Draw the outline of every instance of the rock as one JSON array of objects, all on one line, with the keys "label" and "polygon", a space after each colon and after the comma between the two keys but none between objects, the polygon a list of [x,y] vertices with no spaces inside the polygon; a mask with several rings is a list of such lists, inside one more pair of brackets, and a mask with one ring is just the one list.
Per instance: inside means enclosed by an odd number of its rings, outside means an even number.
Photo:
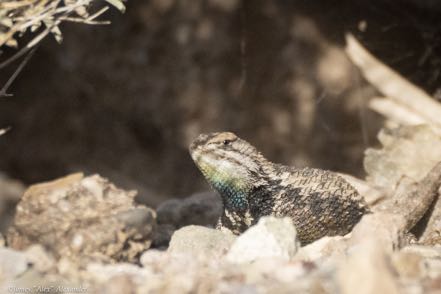
[{"label": "rock", "polygon": [[68,292],[60,290],[62,286],[62,281],[61,277],[50,277],[36,270],[29,269],[14,279],[5,281],[3,284],[0,284],[0,292],[3,293],[75,293],[71,291]]},{"label": "rock", "polygon": [[433,204],[433,208],[429,210],[427,216],[428,220],[422,234],[419,239],[419,243],[426,245],[437,245],[435,244],[441,245],[441,200],[440,193],[438,193],[438,196]]},{"label": "rock", "polygon": [[347,261],[344,261],[337,272],[337,278],[342,294],[348,294],[357,293],[361,294],[384,293],[399,293],[397,282],[391,269],[391,265],[385,251],[383,251],[381,243],[377,243],[375,240],[369,239],[360,244],[359,244],[356,250],[352,251]]},{"label": "rock", "polygon": [[57,265],[57,272],[64,276],[69,276],[74,277],[78,275],[78,272],[81,266],[80,264],[68,257],[62,257],[58,260]]},{"label": "rock", "polygon": [[413,245],[409,245],[411,246],[407,246],[402,249],[402,252],[406,252],[413,253],[417,254],[425,258],[441,259],[441,246],[429,246]]},{"label": "rock", "polygon": [[270,277],[281,283],[288,283],[291,281],[302,278],[311,273],[316,267],[311,263],[296,261],[288,261],[270,257],[257,259],[251,263],[243,263],[235,266],[239,266],[241,271],[245,276],[246,283],[252,284],[256,284],[266,277]]},{"label": "rock", "polygon": [[102,286],[102,293],[111,294],[132,293],[136,293],[136,289],[137,285],[136,285],[131,277],[127,275],[119,275],[108,280],[108,282],[104,283]]},{"label": "rock", "polygon": [[401,278],[416,280],[423,278],[425,274],[424,258],[418,254],[411,252],[399,251],[401,252],[396,252],[392,255],[391,262],[395,270]]},{"label": "rock", "polygon": [[195,225],[214,227],[222,212],[222,204],[219,196],[214,192],[202,192],[187,198],[181,199],[171,199],[164,202],[157,207],[157,221],[158,225],[154,233],[152,248],[159,248],[168,246],[171,236],[175,230],[184,226]]},{"label": "rock", "polygon": [[15,278],[24,273],[30,267],[28,259],[24,253],[8,248],[0,248],[0,280],[10,280]]},{"label": "rock", "polygon": [[324,258],[332,256],[340,257],[345,254],[348,246],[347,242],[348,238],[341,236],[326,236],[309,244],[300,248],[298,252],[295,256],[295,260],[314,261],[319,261]]},{"label": "rock", "polygon": [[397,184],[403,176],[409,177],[416,181],[421,180],[441,158],[441,138],[428,125],[420,125],[416,126],[407,126],[394,129],[382,129],[378,136],[379,140],[383,146],[382,150],[370,148],[365,151],[365,155],[364,164],[366,172],[368,173],[367,180],[376,186],[380,187],[391,188]]},{"label": "rock", "polygon": [[213,259],[219,258],[227,253],[236,238],[233,234],[200,226],[191,225],[182,228],[176,231],[172,236],[168,250],[168,253],[177,255],[184,254]]},{"label": "rock", "polygon": [[203,193],[198,193],[190,197],[182,199],[171,199],[164,202],[157,207],[157,220],[158,224],[170,224],[178,228],[189,225],[194,225],[209,226],[213,227],[216,223],[222,212],[222,204],[219,196],[214,192],[201,192]]},{"label": "rock", "polygon": [[441,223],[441,204],[436,193],[439,187],[441,168],[439,163],[441,156],[441,136],[431,126],[425,125],[399,127],[394,129],[384,129],[379,133],[378,137],[383,146],[383,149],[367,149],[364,164],[368,175],[367,179],[375,186],[389,189],[390,197],[371,208],[373,212],[381,210],[387,213],[403,216],[403,225],[397,225],[405,231],[412,230],[415,235],[420,237],[421,244],[441,244],[441,232],[439,228]]},{"label": "rock", "polygon": [[64,256],[82,263],[93,260],[110,261],[120,260],[135,261],[138,254],[150,247],[152,233],[155,223],[155,212],[149,208],[134,203],[135,192],[120,190],[106,180],[97,175],[85,177],[81,174],[75,174],[50,182],[31,186],[25,193],[17,207],[13,225],[9,231],[7,237],[8,244],[13,248],[22,249],[36,243],[43,245],[47,250],[57,258]]},{"label": "rock", "polygon": [[32,246],[28,247],[24,253],[28,261],[28,262],[32,267],[40,272],[47,272],[54,268],[55,268],[56,264],[55,259],[40,245],[30,245]]},{"label": "rock", "polygon": [[162,251],[154,249],[149,249],[142,254],[140,258],[140,262],[142,266],[151,266],[153,267],[157,265],[163,260],[167,253],[164,251]]},{"label": "rock", "polygon": [[236,239],[227,255],[227,260],[233,263],[243,263],[255,261],[256,259],[269,257],[278,258],[285,260],[291,259],[295,254],[300,246],[299,242],[296,238],[297,233],[291,219],[287,218],[264,217],[259,220],[257,224],[251,227]]},{"label": "rock", "polygon": [[380,243],[383,249],[387,252],[391,252],[402,247],[408,243],[405,233],[402,228],[402,224],[405,222],[401,216],[393,214],[379,212],[377,213],[364,215],[358,224],[354,228],[351,234],[351,237],[348,241],[350,245],[355,246],[362,243],[367,239],[373,239]]},{"label": "rock", "polygon": [[153,234],[151,247],[154,248],[166,248],[169,244],[171,238],[173,234],[176,230],[175,226],[171,224],[161,224],[156,226]]},{"label": "rock", "polygon": [[[412,245],[404,247],[399,253],[394,254],[394,265],[399,273],[415,279],[415,276],[420,278],[419,281],[424,280],[432,280],[439,290],[439,287],[441,279],[441,246],[433,246]],[[426,287],[427,289],[431,288],[430,282]]]},{"label": "rock", "polygon": [[101,283],[105,283],[114,278],[124,276],[128,276],[134,281],[140,284],[145,280],[151,273],[148,268],[143,268],[133,264],[127,263],[109,264],[91,263],[87,265],[86,270],[90,278],[97,282]]}]

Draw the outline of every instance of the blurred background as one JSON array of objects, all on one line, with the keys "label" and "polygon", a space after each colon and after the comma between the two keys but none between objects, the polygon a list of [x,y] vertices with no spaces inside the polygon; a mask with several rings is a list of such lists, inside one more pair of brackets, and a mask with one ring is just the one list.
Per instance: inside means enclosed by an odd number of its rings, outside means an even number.
[{"label": "blurred background", "polygon": [[[64,39],[61,46],[50,36],[44,40],[26,67],[9,90],[14,96],[0,100],[0,126],[12,126],[11,130],[0,138],[0,169],[6,175],[27,185],[60,177],[72,172],[97,173],[112,180],[118,186],[139,191],[138,200],[154,207],[170,197],[184,197],[209,188],[189,157],[187,146],[199,133],[229,130],[248,140],[273,161],[290,165],[320,167],[363,177],[363,150],[376,144],[375,136],[381,125],[381,118],[366,108],[368,99],[376,95],[375,90],[366,83],[344,53],[344,35],[350,31],[377,57],[430,94],[440,98],[441,42],[441,2],[410,0],[345,1],[183,0],[128,0],[125,15],[114,10],[104,16],[112,22],[109,26],[62,25]],[[0,74],[3,84],[15,68],[10,66]]]}]

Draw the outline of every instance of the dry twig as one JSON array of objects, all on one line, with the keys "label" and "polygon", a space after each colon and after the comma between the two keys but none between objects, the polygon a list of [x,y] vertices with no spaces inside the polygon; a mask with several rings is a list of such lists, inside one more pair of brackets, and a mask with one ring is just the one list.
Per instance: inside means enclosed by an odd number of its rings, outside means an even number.
[{"label": "dry twig", "polygon": [[[88,11],[93,3],[98,3],[100,0],[9,0],[0,2],[0,46],[18,47],[18,39],[27,32],[36,33],[35,37],[10,58],[0,63],[0,69],[6,66],[17,59],[22,56],[48,35],[52,34],[58,42],[62,42],[62,34],[59,25],[63,22],[74,22],[88,24],[108,24],[108,21],[100,21],[96,19],[109,9],[107,5],[91,15]],[[103,0],[116,7],[123,12],[125,8],[122,0]]]}]

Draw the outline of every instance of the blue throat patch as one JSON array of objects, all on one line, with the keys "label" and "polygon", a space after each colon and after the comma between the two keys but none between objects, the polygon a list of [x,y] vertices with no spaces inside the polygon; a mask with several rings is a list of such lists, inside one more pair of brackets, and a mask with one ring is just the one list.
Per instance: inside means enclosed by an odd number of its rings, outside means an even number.
[{"label": "blue throat patch", "polygon": [[245,210],[248,208],[247,193],[241,189],[239,189],[230,183],[227,183],[223,181],[212,181],[212,185],[220,194],[227,208],[231,208],[235,210]]}]

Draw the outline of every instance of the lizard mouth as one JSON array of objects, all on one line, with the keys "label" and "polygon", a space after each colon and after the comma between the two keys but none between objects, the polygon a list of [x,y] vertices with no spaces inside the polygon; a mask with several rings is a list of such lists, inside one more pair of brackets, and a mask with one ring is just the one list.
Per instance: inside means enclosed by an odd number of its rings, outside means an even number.
[{"label": "lizard mouth", "polygon": [[190,150],[190,154],[193,160],[196,164],[197,166],[199,161],[200,161],[200,157],[201,157],[200,151],[195,149],[196,150]]},{"label": "lizard mouth", "polygon": [[201,150],[200,145],[195,142],[193,142],[189,147],[189,151],[190,155],[195,163],[197,164],[199,162],[201,155]]}]

